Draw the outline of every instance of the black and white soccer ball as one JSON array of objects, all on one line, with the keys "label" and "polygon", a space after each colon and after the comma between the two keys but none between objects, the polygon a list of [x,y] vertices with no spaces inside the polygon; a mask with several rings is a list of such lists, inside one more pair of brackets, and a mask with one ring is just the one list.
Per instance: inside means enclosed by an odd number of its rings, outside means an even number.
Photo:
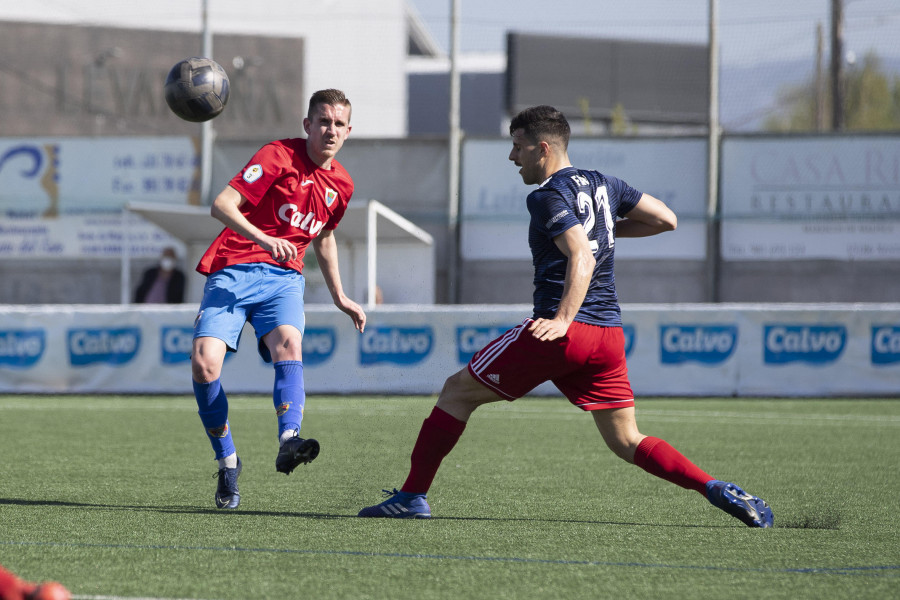
[{"label": "black and white soccer ball", "polygon": [[165,100],[172,111],[180,118],[192,122],[204,122],[216,117],[223,111],[229,98],[230,86],[228,77],[224,69],[212,59],[199,57],[192,57],[181,61],[174,65],[169,73],[164,86]]}]

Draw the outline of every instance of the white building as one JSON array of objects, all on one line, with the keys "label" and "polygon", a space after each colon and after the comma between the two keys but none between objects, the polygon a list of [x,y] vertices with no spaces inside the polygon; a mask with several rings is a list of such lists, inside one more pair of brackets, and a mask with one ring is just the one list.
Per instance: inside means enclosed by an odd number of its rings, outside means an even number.
[{"label": "white building", "polygon": [[207,23],[212,34],[294,37],[303,38],[303,89],[309,91],[330,87],[342,88],[352,100],[354,136],[363,137],[403,137],[407,127],[407,58],[409,54],[438,54],[437,50],[411,5],[405,0],[260,0],[250,3],[239,0],[163,0],[111,3],[105,0],[57,0],[53,1],[7,2],[0,4],[0,21],[44,23],[185,32],[198,32],[198,53],[202,47],[203,7],[208,4]]}]

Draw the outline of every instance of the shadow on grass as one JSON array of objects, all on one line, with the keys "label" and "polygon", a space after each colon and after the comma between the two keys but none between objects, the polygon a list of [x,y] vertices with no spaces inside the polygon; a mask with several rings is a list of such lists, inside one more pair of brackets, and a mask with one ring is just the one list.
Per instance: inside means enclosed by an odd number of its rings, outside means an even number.
[{"label": "shadow on grass", "polygon": [[[259,516],[303,518],[327,520],[352,519],[359,518],[354,514],[333,514],[306,512],[271,511],[249,510],[227,510],[181,505],[123,505],[76,502],[71,501],[0,498],[0,505],[48,507],[66,507],[105,510],[140,511],[174,514]],[[579,524],[642,527],[658,527],[712,529],[741,527],[734,524],[713,525],[616,521],[555,518],[448,516],[432,517],[431,521],[497,522],[523,522]],[[786,524],[779,527],[818,529],[836,529],[837,527],[818,527],[807,524]]]},{"label": "shadow on grass", "polygon": [[65,507],[107,510],[142,511],[181,514],[213,514],[220,515],[234,514],[256,516],[298,517],[320,519],[332,519],[347,518],[349,515],[333,515],[321,513],[265,511],[245,510],[226,510],[210,508],[200,508],[192,506],[162,505],[120,505],[51,500],[32,500],[8,498],[0,498],[0,505],[58,507]]}]

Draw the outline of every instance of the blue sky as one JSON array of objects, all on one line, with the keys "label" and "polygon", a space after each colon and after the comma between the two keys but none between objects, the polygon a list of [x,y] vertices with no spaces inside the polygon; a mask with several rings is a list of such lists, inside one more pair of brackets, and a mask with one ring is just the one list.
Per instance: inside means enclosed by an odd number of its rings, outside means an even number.
[{"label": "blue sky", "polygon": [[[702,43],[707,41],[709,0],[461,0],[461,43],[463,52],[500,52],[505,48],[505,31],[538,32],[578,36]],[[791,60],[814,56],[816,23],[822,23],[825,31],[827,56],[831,0],[718,0],[720,57],[724,65],[742,65],[781,60]],[[845,49],[860,57],[873,50],[883,56],[900,57],[900,0],[845,0]],[[410,0],[441,47],[447,51],[449,44],[449,20],[451,0]]]}]

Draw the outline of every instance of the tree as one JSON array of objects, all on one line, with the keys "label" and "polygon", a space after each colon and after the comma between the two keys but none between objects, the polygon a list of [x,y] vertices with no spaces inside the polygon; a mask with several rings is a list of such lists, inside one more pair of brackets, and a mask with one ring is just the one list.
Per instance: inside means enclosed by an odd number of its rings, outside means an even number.
[{"label": "tree", "polygon": [[[900,77],[889,78],[882,70],[880,59],[872,52],[865,56],[861,67],[848,70],[845,82],[845,104],[844,108],[846,129],[858,131],[900,131]],[[815,81],[814,76],[809,82],[786,89],[779,94],[779,105],[785,108],[781,114],[773,115],[765,120],[764,130],[781,132],[803,132],[816,130]],[[828,94],[825,99],[825,106],[819,108],[829,114],[832,100]]]},{"label": "tree", "polygon": [[622,136],[636,133],[637,127],[632,123],[628,117],[624,107],[621,103],[617,103],[613,109],[610,116],[610,133],[615,136]]}]

